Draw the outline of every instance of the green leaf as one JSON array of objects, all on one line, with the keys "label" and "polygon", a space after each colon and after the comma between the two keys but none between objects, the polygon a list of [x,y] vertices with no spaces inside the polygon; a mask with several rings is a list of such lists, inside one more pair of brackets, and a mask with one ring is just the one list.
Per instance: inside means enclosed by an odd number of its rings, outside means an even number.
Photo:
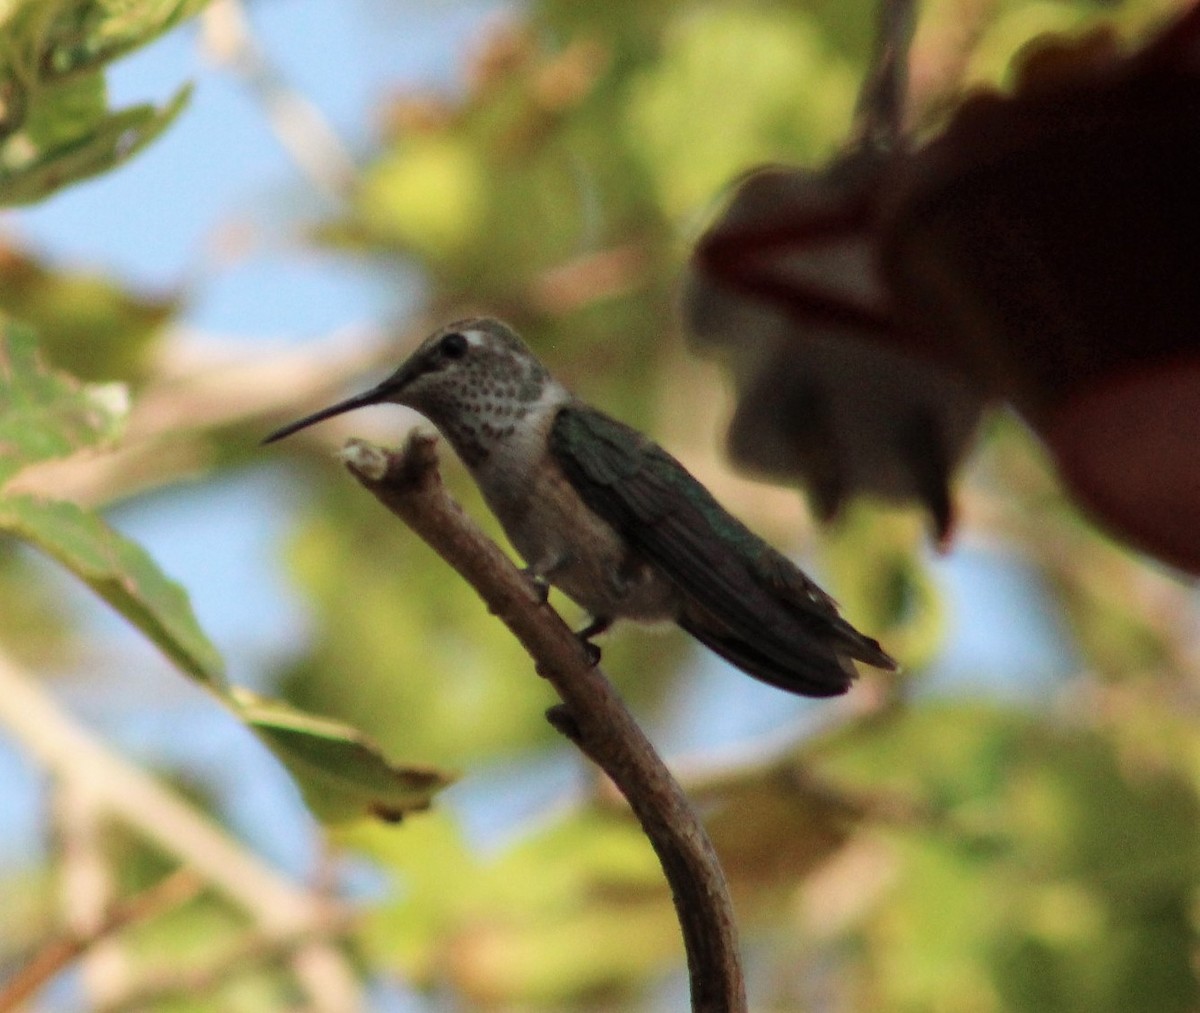
[{"label": "green leaf", "polygon": [[179,301],[175,295],[134,292],[106,273],[87,268],[62,267],[0,242],[0,315],[5,313],[33,327],[45,360],[83,380],[142,380],[152,368],[153,353],[167,324],[178,309]]},{"label": "green leaf", "polygon": [[[199,626],[184,590],[165,576],[145,551],[116,531],[99,516],[68,502],[53,502],[0,490],[0,529],[25,540],[59,561],[140,630],[186,673],[208,687],[259,735],[292,773],[312,811],[322,820],[339,821],[371,815],[392,821],[429,806],[434,793],[452,781],[450,776],[433,768],[399,766],[390,762],[375,743],[353,727],[226,687],[218,653]],[[26,465],[69,453],[111,435],[117,417],[97,390],[46,368],[37,354],[37,342],[29,328],[9,325],[0,330],[0,480],[10,477]]]},{"label": "green leaf", "polygon": [[1200,870],[1200,802],[1193,782],[1168,766],[1146,762],[1132,750],[1120,750],[1105,729],[1045,720],[1044,716],[978,703],[928,703],[897,712],[865,733],[861,726],[836,732],[808,756],[808,768],[864,800],[916,800],[924,814],[912,823],[875,828],[887,837],[895,871],[892,882],[863,913],[857,936],[880,1009],[975,1008],[969,997],[995,996],[991,1008],[1019,1011],[1193,1010],[1200,992],[1192,969],[1194,934],[1192,908]]},{"label": "green leaf", "polygon": [[224,687],[221,658],[198,624],[182,587],[167,578],[144,550],[109,526],[103,519],[69,502],[41,502],[29,496],[0,499],[0,528],[26,540],[59,561],[137,627],[186,673],[212,687]]},{"label": "green leaf", "polygon": [[811,16],[798,9],[783,11],[753,6],[748,9],[712,6],[698,9],[690,18],[680,19],[664,37],[662,59],[633,80],[626,103],[628,143],[638,153],[655,181],[663,207],[674,216],[685,216],[706,205],[721,186],[748,167],[763,162],[808,159],[826,155],[839,141],[852,111],[856,87],[853,71],[826,43]]},{"label": "green leaf", "polygon": [[104,78],[99,72],[59,80],[31,94],[24,126],[24,133],[36,151],[53,150],[61,146],[73,143],[86,134],[107,114],[107,99]]},{"label": "green leaf", "polygon": [[[62,73],[76,73],[108,63],[148,43],[204,8],[209,0],[74,0],[60,13],[44,40],[53,53],[55,69]],[[32,0],[42,4],[46,0]]]},{"label": "green leaf", "polygon": [[322,821],[339,822],[371,815],[392,823],[412,812],[428,809],[435,793],[454,781],[454,776],[431,767],[398,765],[390,761],[370,738],[347,724],[302,712],[281,701],[264,698],[236,687],[230,697],[239,716],[262,738],[295,778],[309,807]]},{"label": "green leaf", "polygon": [[0,484],[28,464],[67,455],[83,447],[91,446],[114,436],[126,410],[126,391],[122,385],[83,385],[73,378],[47,369],[39,358],[37,338],[29,328],[4,322],[0,326]]},{"label": "green leaf", "polygon": [[118,111],[108,109],[103,69],[107,63],[147,43],[202,8],[208,0],[17,0],[0,8],[0,204],[24,204],[41,199],[61,187],[109,169],[127,159],[164,130],[186,102],[189,89],[184,87],[163,107],[145,104]]},{"label": "green leaf", "polygon": [[621,1001],[636,984],[661,977],[682,957],[680,939],[667,885],[653,850],[630,813],[590,806],[560,810],[552,820],[542,820],[502,853],[482,857],[465,841],[451,814],[439,813],[412,825],[402,834],[390,834],[376,825],[359,825],[337,833],[337,843],[368,855],[386,869],[403,870],[400,889],[368,916],[368,935],[363,941],[370,957],[417,985],[450,984],[474,996],[486,996],[495,1008],[588,1009],[586,998],[604,995],[610,1000],[605,1008],[635,1008],[635,1004]]},{"label": "green leaf", "polygon": [[486,171],[475,152],[458,138],[421,136],[381,158],[364,175],[357,197],[359,219],[380,239],[438,258],[456,254],[478,232],[485,200]]},{"label": "green leaf", "polygon": [[180,112],[190,96],[191,86],[184,86],[162,109],[148,104],[138,106],[110,115],[94,124],[87,133],[67,143],[48,150],[36,150],[32,159],[6,173],[0,166],[0,205],[28,204],[44,198],[62,186],[94,176],[126,161],[161,133]]}]

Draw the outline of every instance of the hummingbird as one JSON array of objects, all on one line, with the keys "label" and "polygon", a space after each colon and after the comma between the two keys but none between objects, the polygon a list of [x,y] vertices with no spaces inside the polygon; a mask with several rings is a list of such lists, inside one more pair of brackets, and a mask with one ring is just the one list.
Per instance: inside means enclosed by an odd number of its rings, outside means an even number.
[{"label": "hummingbird", "polygon": [[642,433],[581,401],[556,380],[512,328],[496,319],[482,317],[455,321],[432,334],[390,375],[374,387],[274,431],[263,442],[273,442],[320,421],[365,406],[391,402],[410,407],[429,419],[460,456],[514,547],[528,564],[525,572],[546,590],[553,584],[590,614],[591,621],[578,635],[586,644],[620,618],[650,623],[672,621],[711,650],[756,679],[792,693],[820,698],[845,693],[856,673],[853,660],[890,671],[897,665],[875,640],[859,632],[840,615],[835,602],[786,557],[734,518],[680,462]]}]

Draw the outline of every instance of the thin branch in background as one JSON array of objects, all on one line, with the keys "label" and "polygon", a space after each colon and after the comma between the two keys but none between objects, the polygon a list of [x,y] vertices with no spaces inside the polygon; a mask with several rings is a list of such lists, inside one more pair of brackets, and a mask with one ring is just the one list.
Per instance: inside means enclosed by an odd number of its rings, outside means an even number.
[{"label": "thin branch in background", "polygon": [[215,0],[201,14],[204,48],[217,64],[226,67],[239,78],[262,107],[274,133],[301,170],[317,188],[339,203],[347,196],[357,179],[357,170],[348,150],[315,104],[289,85],[281,71],[270,61],[254,39],[245,10],[240,0]]},{"label": "thin branch in background", "polygon": [[72,931],[47,941],[0,990],[0,1013],[7,1013],[18,1008],[54,977],[76,960],[131,925],[146,922],[195,898],[203,890],[204,882],[192,869],[180,869],[166,876],[158,882],[129,898],[109,906],[107,913],[86,932]]},{"label": "thin branch in background", "polygon": [[[97,1013],[131,1013],[180,997],[203,995],[212,991],[239,974],[286,962],[294,952],[317,940],[317,936],[310,932],[291,937],[272,937],[250,932],[222,953],[201,966],[171,969],[147,974],[132,988],[112,1001],[98,1008]],[[356,1004],[339,1006],[328,1003],[321,1007],[335,1013],[347,1013],[360,1007]]]},{"label": "thin branch in background", "polygon": [[465,514],[444,488],[437,468],[436,437],[414,432],[400,452],[390,452],[361,441],[350,441],[341,454],[349,470],[382,504],[412,528],[473,587],[491,611],[501,619],[533,658],[537,672],[550,682],[564,703],[551,709],[547,717],[611,778],[628,800],[658,856],[670,886],[687,953],[693,1010],[709,1013],[738,1013],[747,1007],[730,897],[721,866],[705,830],[684,794],[601,670],[591,662],[582,644],[509,559]]},{"label": "thin branch in background", "polygon": [[999,0],[958,0],[952,10],[923,27],[912,48],[909,61],[909,98],[912,115],[918,128],[930,126],[949,113],[960,103],[971,60],[981,39],[998,16]]},{"label": "thin branch in background", "polygon": [[906,98],[908,79],[908,55],[916,19],[916,0],[879,0],[874,51],[858,95],[853,132],[853,146],[866,148],[881,154],[902,150],[904,144]]},{"label": "thin branch in background", "polygon": [[110,751],[103,743],[64,712],[17,663],[0,650],[0,724],[57,778],[71,782],[89,795],[98,811],[123,823],[196,872],[211,886],[253,917],[261,934],[270,938],[312,938],[292,954],[292,968],[309,999],[309,1009],[339,1013],[362,1006],[357,976],[330,938],[344,918],[336,906],[290,883],[196,809],[144,772]]},{"label": "thin branch in background", "polygon": [[[88,507],[97,507],[201,474],[213,466],[213,438],[223,429],[262,421],[276,413],[294,410],[297,404],[323,404],[346,383],[365,372],[392,363],[396,345],[417,338],[417,330],[384,342],[379,335],[356,328],[341,330],[303,348],[288,348],[266,355],[227,351],[217,337],[197,336],[181,329],[165,338],[161,364],[134,402],[120,443],[110,450],[83,452],[30,465],[7,483],[6,491],[68,500]],[[326,438],[316,432],[309,439]]]},{"label": "thin branch in background", "polygon": [[83,989],[91,1005],[98,1005],[122,989],[128,973],[128,967],[120,948],[111,933],[103,932],[115,895],[114,874],[102,840],[106,816],[103,805],[78,778],[59,776],[53,783],[53,811],[58,851],[59,897],[66,931],[79,938],[92,939],[92,943],[81,951]]}]

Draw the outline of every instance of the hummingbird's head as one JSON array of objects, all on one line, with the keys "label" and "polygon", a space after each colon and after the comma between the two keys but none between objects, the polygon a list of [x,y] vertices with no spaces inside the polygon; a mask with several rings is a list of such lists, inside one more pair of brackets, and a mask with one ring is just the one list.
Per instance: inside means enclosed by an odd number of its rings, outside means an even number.
[{"label": "hummingbird's head", "polygon": [[444,433],[468,464],[485,459],[493,446],[513,434],[517,427],[536,407],[563,400],[567,396],[517,334],[505,324],[492,318],[470,318],[447,325],[430,335],[399,368],[375,387],[274,431],[264,442],[272,442],[329,417],[372,404],[395,403],[415,409],[428,418]]}]

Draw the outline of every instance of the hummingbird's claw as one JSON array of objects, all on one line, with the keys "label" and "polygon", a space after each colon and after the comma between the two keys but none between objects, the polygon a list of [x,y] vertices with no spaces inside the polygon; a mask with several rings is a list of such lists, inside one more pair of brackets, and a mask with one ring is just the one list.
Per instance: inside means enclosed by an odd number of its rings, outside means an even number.
[{"label": "hummingbird's claw", "polygon": [[603,616],[592,617],[592,619],[590,623],[576,634],[581,640],[586,642],[599,635],[607,631],[611,626],[613,621],[611,617]]},{"label": "hummingbird's claw", "polygon": [[549,582],[533,567],[525,567],[521,571],[529,581],[537,600],[541,604],[546,604],[548,600],[551,588]]},{"label": "hummingbird's claw", "polygon": [[595,667],[599,662],[601,657],[601,649],[595,644],[591,642],[591,638],[604,632],[611,626],[613,621],[611,617],[603,616],[597,616],[592,618],[591,622],[576,633],[576,635],[588,656],[591,666]]},{"label": "hummingbird's claw", "polygon": [[589,664],[592,668],[599,664],[602,654],[600,647],[589,640],[581,637],[580,642],[588,658]]}]

